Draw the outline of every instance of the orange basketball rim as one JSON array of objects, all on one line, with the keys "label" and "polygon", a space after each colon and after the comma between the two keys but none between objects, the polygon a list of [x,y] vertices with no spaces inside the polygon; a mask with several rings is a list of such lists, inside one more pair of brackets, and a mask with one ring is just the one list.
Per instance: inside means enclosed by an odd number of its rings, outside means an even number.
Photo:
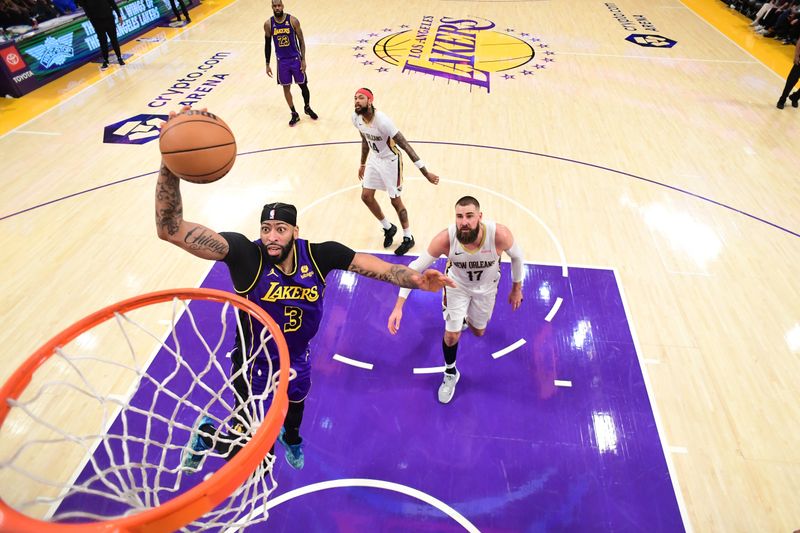
[{"label": "orange basketball rim", "polygon": [[0,497],[0,531],[40,533],[57,532],[159,532],[174,531],[204,515],[220,504],[255,471],[273,445],[288,410],[289,355],[287,345],[279,326],[266,312],[255,304],[233,293],[211,289],[172,289],[145,294],[113,304],[88,316],[64,330],[42,346],[17,369],[0,390],[0,427],[4,423],[11,409],[9,400],[17,400],[30,382],[35,371],[55,354],[56,349],[66,344],[85,332],[119,314],[153,304],[167,302],[176,298],[184,300],[205,300],[229,304],[256,317],[270,332],[277,345],[280,365],[277,390],[273,401],[262,423],[249,442],[228,462],[202,483],[159,506],[126,517],[101,521],[68,524],[47,522],[30,517],[12,508]]}]

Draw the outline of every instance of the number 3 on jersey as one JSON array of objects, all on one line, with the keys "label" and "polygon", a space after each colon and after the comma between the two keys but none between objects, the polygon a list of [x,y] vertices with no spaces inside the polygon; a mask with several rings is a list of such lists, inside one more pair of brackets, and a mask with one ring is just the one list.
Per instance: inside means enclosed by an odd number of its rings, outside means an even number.
[{"label": "number 3 on jersey", "polygon": [[296,331],[301,327],[303,311],[300,308],[292,306],[287,306],[284,310],[284,314],[287,318],[287,320],[283,326],[283,332],[292,332]]}]

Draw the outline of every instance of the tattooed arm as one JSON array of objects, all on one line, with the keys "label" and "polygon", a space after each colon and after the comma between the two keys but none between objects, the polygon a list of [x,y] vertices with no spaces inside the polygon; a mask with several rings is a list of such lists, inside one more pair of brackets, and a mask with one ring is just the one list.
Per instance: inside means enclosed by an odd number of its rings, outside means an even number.
[{"label": "tattooed arm", "polygon": [[406,152],[411,160],[415,164],[430,183],[437,184],[439,180],[439,176],[427,170],[424,164],[413,148],[400,131],[398,131],[393,137],[396,144]]},{"label": "tattooed arm", "polygon": [[183,208],[181,195],[179,187],[180,179],[175,175],[162,163],[156,188],[156,203],[155,208],[158,237],[177,246],[200,258],[212,260],[223,260],[230,250],[227,241],[217,233],[204,226],[183,220]]},{"label": "tattooed arm", "polygon": [[416,271],[405,266],[386,262],[373,255],[357,252],[350,265],[348,270],[367,277],[388,282],[400,287],[425,290],[435,292],[446,286],[454,287],[455,283],[448,277],[436,270],[432,269],[427,270],[421,274]]},{"label": "tattooed arm", "polygon": [[[445,229],[435,236],[429,245],[427,251],[423,253],[408,266],[415,271],[426,271],[435,261],[439,256],[448,254],[449,248],[449,231]],[[400,288],[398,296],[395,305],[388,320],[388,328],[391,334],[396,334],[399,329],[403,314],[403,307],[411,291],[406,288]]]}]

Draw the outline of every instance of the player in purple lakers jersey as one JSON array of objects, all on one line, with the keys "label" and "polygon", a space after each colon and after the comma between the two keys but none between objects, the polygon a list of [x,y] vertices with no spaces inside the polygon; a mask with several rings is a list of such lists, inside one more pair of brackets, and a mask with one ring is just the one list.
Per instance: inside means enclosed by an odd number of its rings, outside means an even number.
[{"label": "player in purple lakers jersey", "polygon": [[[272,203],[264,206],[260,219],[260,238],[252,241],[240,233],[218,233],[202,225],[184,220],[179,179],[162,164],[156,190],[156,216],[158,236],[200,258],[225,262],[229,269],[235,290],[267,311],[281,327],[289,347],[291,366],[297,375],[289,385],[289,410],[278,440],[286,449],[286,459],[293,468],[302,468],[304,460],[300,430],[305,400],[311,385],[311,366],[308,344],[316,333],[322,319],[325,278],[332,269],[347,270],[369,277],[386,281],[400,287],[437,291],[446,286],[455,286],[450,279],[436,270],[428,270],[421,274],[405,266],[388,263],[370,254],[358,253],[338,242],[311,243],[299,237],[296,208],[290,204]],[[198,421],[189,446],[196,451],[208,449],[213,445],[216,451],[231,457],[239,448],[232,444],[248,431],[243,410],[248,408],[250,393],[262,394],[270,378],[269,363],[264,355],[251,357],[253,346],[251,339],[258,338],[259,328],[247,325],[243,330],[231,355],[231,376],[238,396],[235,400],[237,417],[243,427],[231,429],[238,436],[225,435],[216,441],[204,435],[214,435],[220,432],[206,416]],[[199,465],[202,456],[188,453],[183,458],[183,466],[194,471]],[[273,345],[269,353],[278,353]],[[245,360],[247,372],[241,372]]]},{"label": "player in purple lakers jersey", "polygon": [[266,73],[272,78],[272,70],[270,66],[272,45],[274,42],[277,61],[277,83],[283,86],[284,95],[291,112],[290,126],[294,126],[301,118],[294,108],[291,88],[292,80],[299,85],[304,101],[304,112],[315,120],[319,117],[310,107],[310,93],[307,85],[306,68],[306,52],[304,39],[299,20],[284,11],[282,0],[272,0],[273,17],[264,23],[265,39]]}]

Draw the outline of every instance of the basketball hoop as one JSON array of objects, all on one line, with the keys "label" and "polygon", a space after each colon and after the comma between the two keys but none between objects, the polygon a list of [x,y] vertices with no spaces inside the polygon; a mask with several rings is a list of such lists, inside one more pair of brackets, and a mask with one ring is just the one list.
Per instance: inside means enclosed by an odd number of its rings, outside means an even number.
[{"label": "basketball hoop", "polygon": [[[174,289],[137,296],[97,311],[58,334],[29,357],[0,389],[0,530],[20,532],[158,531],[224,529],[249,520],[266,520],[265,503],[277,486],[272,473],[275,456],[270,453],[288,409],[289,358],[287,345],[278,325],[263,309],[236,294],[210,289]],[[256,321],[264,326],[259,337],[254,339],[240,374],[257,358],[268,368],[266,391],[248,391],[247,410],[239,409],[234,417],[236,398],[243,399],[234,388],[224,353]],[[240,446],[232,459],[212,449],[199,452],[187,448],[200,416],[210,416],[220,430],[246,419],[247,426],[239,438]],[[217,469],[204,477],[181,465],[181,453],[202,454],[201,471]],[[71,456],[81,457],[70,468]],[[65,474],[57,473],[63,462]]]}]

